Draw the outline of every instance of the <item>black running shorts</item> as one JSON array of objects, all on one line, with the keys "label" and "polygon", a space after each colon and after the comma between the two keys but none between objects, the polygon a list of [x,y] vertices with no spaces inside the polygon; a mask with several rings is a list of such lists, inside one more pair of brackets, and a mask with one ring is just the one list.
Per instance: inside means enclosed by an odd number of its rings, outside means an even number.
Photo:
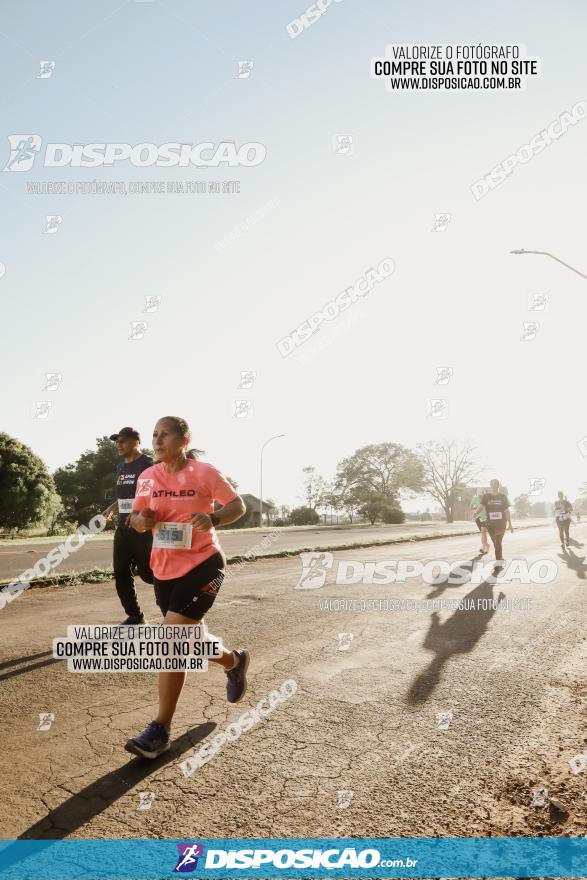
[{"label": "black running shorts", "polygon": [[156,601],[164,616],[169,610],[197,621],[201,620],[206,612],[210,610],[214,602],[224,578],[225,570],[225,559],[221,553],[216,552],[193,569],[180,577],[166,580],[154,579],[154,588]]},{"label": "black running shorts", "polygon": [[480,532],[483,528],[487,528],[487,521],[481,521],[479,517],[475,518],[475,522]]}]

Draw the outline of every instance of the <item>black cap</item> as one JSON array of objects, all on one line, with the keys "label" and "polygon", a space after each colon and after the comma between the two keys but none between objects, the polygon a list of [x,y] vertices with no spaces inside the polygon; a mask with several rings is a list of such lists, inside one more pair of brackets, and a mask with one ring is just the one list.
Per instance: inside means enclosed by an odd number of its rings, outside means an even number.
[{"label": "black cap", "polygon": [[114,434],[110,435],[109,439],[113,441],[117,441],[118,439],[125,438],[135,439],[140,441],[140,436],[138,431],[131,427],[126,427],[120,428],[120,431]]}]

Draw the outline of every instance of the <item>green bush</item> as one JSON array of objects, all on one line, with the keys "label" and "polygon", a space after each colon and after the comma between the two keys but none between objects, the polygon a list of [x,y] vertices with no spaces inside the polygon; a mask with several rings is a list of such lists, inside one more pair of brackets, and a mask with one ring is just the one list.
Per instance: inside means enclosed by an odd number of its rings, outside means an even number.
[{"label": "green bush", "polygon": [[384,509],[382,516],[382,521],[387,524],[400,524],[405,522],[405,515],[402,509],[392,507],[388,507]]},{"label": "green bush", "polygon": [[290,521],[292,525],[315,525],[320,523],[320,518],[317,512],[312,508],[305,506],[292,509],[290,516]]}]

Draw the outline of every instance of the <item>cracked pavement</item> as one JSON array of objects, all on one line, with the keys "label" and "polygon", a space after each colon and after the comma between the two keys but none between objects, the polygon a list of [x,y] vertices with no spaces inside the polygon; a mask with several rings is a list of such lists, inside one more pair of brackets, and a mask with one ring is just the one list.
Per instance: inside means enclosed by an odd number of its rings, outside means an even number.
[{"label": "cracked pavement", "polygon": [[[249,692],[242,703],[230,706],[225,700],[225,679],[220,669],[189,674],[174,721],[172,750],[152,763],[131,757],[122,748],[127,738],[140,731],[156,712],[155,674],[73,674],[51,656],[51,640],[72,624],[114,624],[123,617],[112,583],[30,590],[0,612],[4,637],[0,667],[3,694],[1,727],[4,792],[0,810],[4,838],[79,838],[400,836],[583,835],[587,826],[586,771],[573,775],[567,761],[587,749],[585,699],[587,695],[586,582],[582,562],[587,525],[574,527],[576,545],[563,561],[553,526],[505,535],[505,557],[551,558],[561,566],[555,582],[544,584],[476,584],[430,586],[415,578],[406,584],[344,586],[334,584],[331,570],[322,589],[295,590],[301,569],[298,557],[250,562],[224,583],[206,622],[227,646],[250,648]],[[329,598],[496,598],[502,591],[508,599],[531,598],[528,611],[322,611],[319,602]],[[184,777],[177,766],[204,742],[288,678],[297,680],[298,693],[189,777]],[[472,560],[479,548],[477,535],[335,552],[335,560]],[[533,787],[544,786],[565,808],[531,806]],[[161,620],[150,587],[139,582],[140,596],[151,623]],[[38,731],[39,712],[55,713],[49,731]],[[437,730],[436,713],[453,712],[448,730]],[[338,650],[340,632],[354,634],[349,650]],[[338,791],[352,791],[349,807],[339,808]],[[154,797],[148,809],[139,809],[141,792]]]}]

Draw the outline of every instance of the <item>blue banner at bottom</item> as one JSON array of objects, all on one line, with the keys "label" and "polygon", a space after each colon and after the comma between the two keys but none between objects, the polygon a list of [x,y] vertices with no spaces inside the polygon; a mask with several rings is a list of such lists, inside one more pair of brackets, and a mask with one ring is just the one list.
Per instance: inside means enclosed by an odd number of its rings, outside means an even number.
[{"label": "blue banner at bottom", "polygon": [[167,877],[228,878],[453,878],[537,877],[587,878],[587,838],[345,838],[141,840],[44,840],[0,841],[0,877],[12,880],[98,880],[105,877],[120,880],[160,880]]}]

